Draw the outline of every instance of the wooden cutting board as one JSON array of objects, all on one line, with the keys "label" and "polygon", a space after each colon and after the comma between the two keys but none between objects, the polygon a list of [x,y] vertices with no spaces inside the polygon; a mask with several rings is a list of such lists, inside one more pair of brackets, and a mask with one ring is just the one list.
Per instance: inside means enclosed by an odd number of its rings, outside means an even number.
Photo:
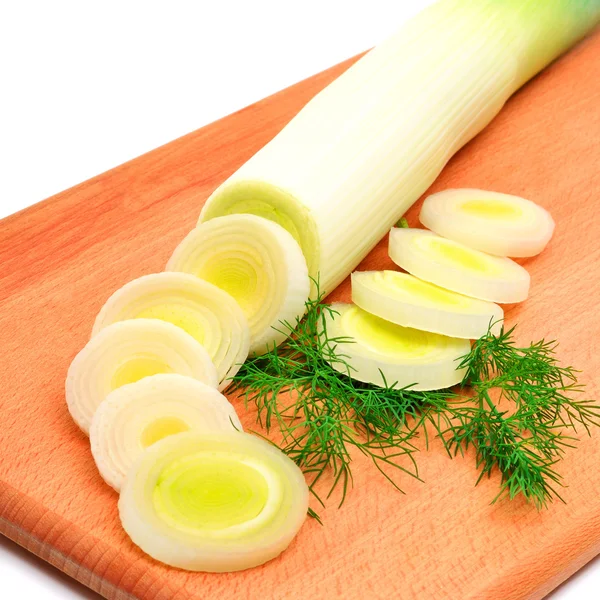
[{"label": "wooden cutting board", "polygon": [[[499,483],[495,477],[475,488],[474,455],[450,460],[437,443],[418,457],[424,484],[406,477],[402,481],[405,496],[395,491],[367,461],[355,460],[355,486],[341,510],[332,505],[322,512],[324,527],[309,519],[284,555],[260,568],[236,574],[194,574],[168,568],[148,558],[131,543],[119,525],[115,493],[102,482],[92,460],[87,439],[71,422],[64,402],[63,381],[70,361],[88,339],[95,314],[111,292],[134,277],[161,270],[174,247],[195,224],[202,204],[214,188],[264,144],[314,95],[353,62],[349,61],[0,222],[0,531],[20,544],[108,598],[179,599],[197,598],[282,600],[343,598],[456,599],[504,600],[541,598],[600,551],[600,434],[583,440],[577,451],[570,451],[559,469],[566,476],[565,505],[557,503],[542,513],[520,501],[490,504]],[[432,188],[481,187],[526,196],[550,208],[559,226],[550,247],[539,257],[525,261],[533,280],[531,300],[507,311],[508,324],[519,323],[518,338],[523,344],[542,337],[559,339],[561,359],[580,368],[590,396],[599,398],[600,281],[600,33],[590,38],[519,92],[489,128],[455,157]],[[383,241],[364,262],[363,268],[389,268]],[[349,297],[348,281],[333,293],[336,299]],[[253,415],[239,408],[245,427],[253,426]],[[409,222],[415,225],[417,210],[408,213]]]}]

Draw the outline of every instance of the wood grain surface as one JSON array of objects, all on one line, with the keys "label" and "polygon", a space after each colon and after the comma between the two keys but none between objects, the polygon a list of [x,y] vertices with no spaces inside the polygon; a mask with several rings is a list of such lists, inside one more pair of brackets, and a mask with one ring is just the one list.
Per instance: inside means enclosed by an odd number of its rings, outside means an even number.
[{"label": "wood grain surface", "polygon": [[[112,291],[134,277],[161,270],[175,246],[196,222],[202,204],[213,189],[266,142],[315,94],[350,65],[349,61],[0,222],[0,531],[83,583],[112,599],[295,599],[360,598],[517,600],[541,598],[600,551],[600,434],[582,440],[578,450],[569,452],[559,470],[566,476],[565,505],[556,503],[542,513],[520,501],[490,504],[499,484],[496,476],[475,488],[476,472],[472,455],[451,460],[437,443],[418,457],[424,484],[406,477],[402,482],[405,496],[392,489],[368,462],[355,458],[355,486],[341,510],[332,504],[322,514],[324,527],[309,519],[285,554],[262,567],[236,574],[194,574],[168,568],[148,558],[131,543],[119,525],[115,493],[101,481],[91,457],[88,440],[71,421],[64,402],[64,377],[69,363],[89,337],[94,316]],[[496,121],[453,159],[431,190],[453,187],[480,187],[529,197],[550,209],[559,225],[552,243],[540,257],[523,261],[532,274],[531,299],[506,311],[508,324],[519,323],[517,333],[520,343],[543,337],[560,339],[560,359],[581,369],[590,396],[599,398],[600,283],[600,35],[596,33],[515,95]],[[390,268],[383,241],[362,264],[366,268]],[[348,280],[332,295],[337,299],[350,297]],[[245,426],[252,427],[254,415],[238,407]],[[408,214],[409,223],[416,224],[416,208]]]}]

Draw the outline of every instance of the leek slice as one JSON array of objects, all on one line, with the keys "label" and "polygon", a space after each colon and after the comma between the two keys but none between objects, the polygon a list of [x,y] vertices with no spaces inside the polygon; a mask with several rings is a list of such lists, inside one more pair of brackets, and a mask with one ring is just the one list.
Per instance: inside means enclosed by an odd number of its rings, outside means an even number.
[{"label": "leek slice", "polygon": [[170,322],[182,328],[204,346],[217,370],[220,389],[224,388],[248,356],[250,340],[250,333],[246,318],[236,301],[227,293],[206,281],[185,273],[159,273],[144,276],[127,283],[110,297],[98,314],[93,329],[92,336],[114,322],[136,318],[155,318]]},{"label": "leek slice", "polygon": [[227,398],[213,388],[193,378],[176,374],[157,374],[119,388],[110,393],[102,402],[94,414],[90,430],[90,443],[93,456],[102,478],[118,492],[128,470],[145,449],[167,436],[186,431],[210,433],[241,431],[242,426],[235,410]]},{"label": "leek slice", "polygon": [[148,448],[129,471],[123,484],[119,501],[119,511],[123,527],[135,544],[155,559],[172,566],[195,571],[220,572],[237,571],[260,565],[277,556],[288,546],[302,525],[308,511],[308,488],[302,473],[292,460],[270,443],[258,437],[245,433],[202,434],[188,432],[170,436]]},{"label": "leek slice", "polygon": [[352,301],[362,309],[387,321],[400,325],[453,337],[469,339],[478,339],[487,333],[491,324],[494,335],[500,331],[504,311],[498,305],[455,293],[419,279],[409,274],[392,271],[369,271],[352,273]]},{"label": "leek slice", "polygon": [[97,408],[110,392],[124,385],[158,373],[177,373],[195,378],[215,388],[218,383],[217,372],[204,347],[191,336],[175,325],[156,319],[133,319],[112,324],[95,335],[75,357],[68,370],[65,387],[67,406],[75,422],[85,433],[89,433],[92,418]]},{"label": "leek slice", "polygon": [[483,300],[501,303],[515,303],[525,300],[528,295],[530,283],[529,273],[521,266],[508,258],[494,256],[475,250],[426,230],[405,228],[393,228],[390,233],[389,242],[389,257],[399,266],[418,278],[455,292]]},{"label": "leek slice", "polygon": [[241,214],[222,217],[203,224],[191,231],[175,250],[167,265],[167,270],[187,272],[212,283],[229,293],[239,304],[247,318],[251,334],[250,353],[259,354],[280,343],[287,337],[285,333],[276,329],[281,329],[280,323],[285,321],[294,324],[304,311],[310,288],[306,262],[298,244],[284,228],[269,220],[252,215]]},{"label": "leek slice", "polygon": [[551,238],[555,227],[554,221],[548,211],[533,202],[520,197],[475,189],[450,189],[430,196],[424,201],[419,218],[423,225],[438,234],[477,250],[499,256],[526,257],[537,255],[544,249]]},{"label": "leek slice", "polygon": [[306,104],[304,108],[269,142],[215,190],[204,206],[199,219],[203,222],[226,214],[251,213],[273,220],[288,230],[302,246],[313,278],[319,275],[320,291],[328,294],[342,281],[433,182],[451,157],[496,116],[510,96],[524,83],[590,31],[600,20],[599,0],[440,0],[405,23],[394,35],[366,55]]},{"label": "leek slice", "polygon": [[328,353],[324,353],[324,357],[334,369],[359,381],[380,386],[394,386],[400,388],[410,386],[414,390],[432,390],[446,388],[461,382],[467,369],[457,369],[459,362],[470,350],[469,340],[449,337],[393,324],[365,311],[353,304],[332,303],[332,313],[326,314],[325,325],[329,339],[335,339],[335,348],[328,348],[336,355],[341,357],[350,368],[350,372],[342,362],[331,360]]}]

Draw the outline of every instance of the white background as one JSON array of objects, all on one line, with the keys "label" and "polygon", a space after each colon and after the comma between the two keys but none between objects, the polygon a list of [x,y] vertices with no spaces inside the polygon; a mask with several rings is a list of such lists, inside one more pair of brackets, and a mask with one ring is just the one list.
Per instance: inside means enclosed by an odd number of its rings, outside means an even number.
[{"label": "white background", "polygon": [[[6,0],[0,3],[0,217],[10,214],[195,129],[372,46],[387,36],[399,23],[433,0],[212,0],[147,2],[85,2]],[[3,598],[37,598],[44,600],[99,597],[0,536],[0,579]],[[550,596],[554,600],[597,600],[600,587],[600,562],[596,560]]]}]

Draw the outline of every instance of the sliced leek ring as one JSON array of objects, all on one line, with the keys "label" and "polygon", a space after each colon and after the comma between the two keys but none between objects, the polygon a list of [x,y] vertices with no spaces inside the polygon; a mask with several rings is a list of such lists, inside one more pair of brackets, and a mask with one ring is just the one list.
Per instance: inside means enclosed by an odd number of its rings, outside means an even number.
[{"label": "sliced leek ring", "polygon": [[250,353],[259,355],[288,337],[281,323],[288,322],[293,325],[304,312],[310,289],[310,283],[306,262],[299,245],[283,227],[269,220],[249,214],[236,214],[216,218],[201,224],[186,237],[175,250],[167,265],[167,270],[186,272],[208,281],[226,291],[239,303],[247,318],[251,334]]},{"label": "sliced leek ring", "polygon": [[549,212],[533,202],[520,197],[476,189],[450,189],[427,197],[422,206],[419,219],[423,225],[438,234],[477,250],[499,256],[528,257],[539,254],[546,246],[554,233],[555,224]]},{"label": "sliced leek ring", "polygon": [[213,388],[193,378],[176,374],[157,374],[123,386],[110,393],[101,403],[94,415],[90,430],[90,441],[92,453],[102,478],[118,492],[128,470],[144,450],[165,437],[186,431],[209,433],[239,431],[243,429],[235,410],[227,398]]},{"label": "sliced leek ring", "polygon": [[123,527],[135,544],[152,557],[171,566],[194,571],[219,572],[237,571],[257,566],[277,557],[289,544],[302,526],[308,510],[308,489],[302,472],[291,460],[272,444],[256,436],[241,432],[210,434],[187,432],[167,437],[147,449],[129,471],[123,484],[119,501],[119,512]]},{"label": "sliced leek ring", "polygon": [[71,415],[79,427],[88,434],[93,416],[99,405],[110,392],[124,385],[158,373],[177,373],[192,377],[216,388],[218,383],[217,372],[204,347],[191,336],[175,325],[156,319],[134,319],[115,323],[105,328],[92,338],[73,360],[68,370],[65,387],[67,405]]},{"label": "sliced leek ring", "polygon": [[492,324],[492,333],[500,332],[503,309],[496,304],[476,299],[449,291],[419,279],[410,274],[387,270],[358,272],[352,273],[352,301],[363,310],[395,324],[458,338],[477,339],[486,334]]},{"label": "sliced leek ring", "polygon": [[396,264],[416,277],[455,292],[483,300],[500,303],[515,303],[527,299],[530,283],[530,275],[524,268],[508,258],[494,256],[475,250],[426,230],[406,228],[393,228],[390,233],[389,242],[389,256]]},{"label": "sliced leek ring", "polygon": [[217,370],[220,389],[226,387],[247,357],[250,343],[250,333],[246,318],[236,301],[228,294],[217,287],[190,274],[173,272],[147,275],[131,281],[113,293],[100,311],[94,324],[92,336],[112,323],[133,318],[155,318],[170,322],[182,328],[204,346]]},{"label": "sliced leek ring", "polygon": [[460,359],[470,351],[469,341],[396,325],[371,314],[352,304],[334,303],[330,306],[334,314],[326,314],[325,325],[329,339],[346,337],[347,341],[338,341],[329,348],[334,354],[341,357],[351,368],[350,372],[341,362],[328,360],[326,352],[324,356],[334,369],[356,380],[380,386],[394,386],[400,388],[411,386],[412,390],[430,390],[441,389],[461,383],[467,369],[458,369]]}]

